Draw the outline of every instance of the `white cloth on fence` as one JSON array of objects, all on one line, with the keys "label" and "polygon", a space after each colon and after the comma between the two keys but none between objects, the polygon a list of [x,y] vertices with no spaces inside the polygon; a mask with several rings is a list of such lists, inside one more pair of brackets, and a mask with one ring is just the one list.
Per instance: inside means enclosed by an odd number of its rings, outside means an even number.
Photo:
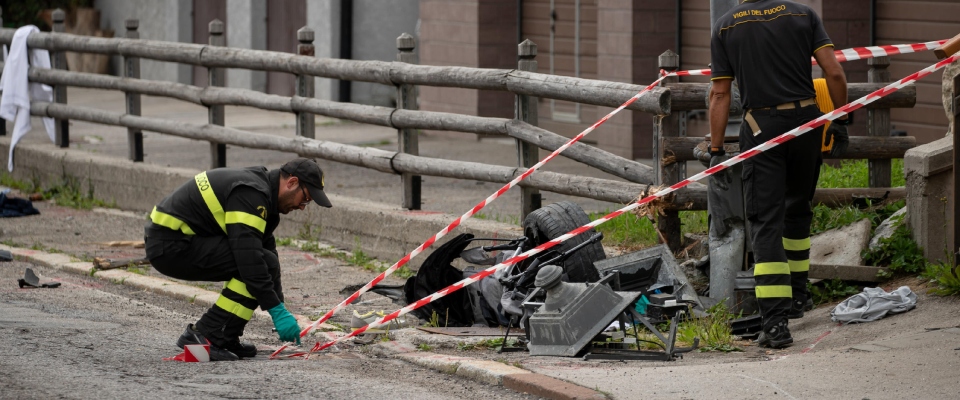
[{"label": "white cloth on fence", "polygon": [[917,301],[917,295],[906,286],[901,287],[889,293],[880,288],[865,288],[864,291],[841,302],[831,311],[831,319],[836,322],[848,323],[855,322],[869,322],[877,320],[887,315],[905,312],[915,308]]},{"label": "white cloth on fence", "polygon": [[[0,97],[0,118],[14,122],[13,132],[8,159],[8,170],[13,172],[13,164],[14,148],[20,140],[32,127],[30,117],[30,99],[49,102],[53,102],[53,89],[49,86],[44,84],[28,82],[28,70],[31,65],[37,68],[51,68],[50,59],[48,51],[43,49],[27,49],[27,37],[34,32],[40,32],[34,24],[18,28],[14,35],[8,55],[6,45],[4,49],[5,61],[0,81],[0,89],[2,93]],[[55,142],[55,127],[53,118],[42,117],[44,126],[50,139]]]}]

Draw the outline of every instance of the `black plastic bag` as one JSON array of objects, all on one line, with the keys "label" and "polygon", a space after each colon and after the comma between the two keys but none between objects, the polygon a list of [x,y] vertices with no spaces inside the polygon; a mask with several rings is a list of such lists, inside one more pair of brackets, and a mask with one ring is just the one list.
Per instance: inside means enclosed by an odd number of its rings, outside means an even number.
[{"label": "black plastic bag", "polygon": [[[404,286],[404,294],[408,304],[415,302],[463,279],[463,272],[452,266],[451,262],[458,257],[474,236],[466,233],[454,238],[436,249],[423,263],[415,276],[409,278]],[[474,322],[474,314],[468,294],[465,290],[458,290],[411,312],[422,321],[429,321],[436,312],[438,325],[442,327],[463,327],[472,326]]]}]

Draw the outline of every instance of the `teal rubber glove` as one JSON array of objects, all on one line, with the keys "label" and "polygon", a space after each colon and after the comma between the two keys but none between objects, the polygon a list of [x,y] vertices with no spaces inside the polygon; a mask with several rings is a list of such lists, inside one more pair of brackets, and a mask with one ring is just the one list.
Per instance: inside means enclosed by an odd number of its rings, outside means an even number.
[{"label": "teal rubber glove", "polygon": [[284,304],[280,302],[280,304],[271,309],[267,310],[271,316],[276,329],[282,342],[295,342],[299,346],[301,342],[300,339],[300,328],[294,316],[286,309]]}]

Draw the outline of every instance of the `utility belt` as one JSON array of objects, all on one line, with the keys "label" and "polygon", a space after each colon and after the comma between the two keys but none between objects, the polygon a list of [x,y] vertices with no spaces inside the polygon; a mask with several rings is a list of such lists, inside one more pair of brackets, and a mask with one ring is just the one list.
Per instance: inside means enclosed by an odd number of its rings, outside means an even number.
[{"label": "utility belt", "polygon": [[760,134],[761,130],[752,114],[753,111],[769,111],[771,115],[776,115],[776,111],[798,109],[818,104],[817,103],[815,98],[808,98],[808,99],[793,101],[770,107],[747,109],[744,115],[744,120],[748,125],[755,136]]}]

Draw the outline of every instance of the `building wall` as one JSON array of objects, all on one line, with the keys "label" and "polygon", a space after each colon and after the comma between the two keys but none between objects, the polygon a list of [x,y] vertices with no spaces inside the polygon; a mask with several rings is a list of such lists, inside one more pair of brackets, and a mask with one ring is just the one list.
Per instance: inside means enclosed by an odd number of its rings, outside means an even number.
[{"label": "building wall", "polygon": [[[227,46],[232,47],[260,50],[266,49],[266,37],[260,33],[266,31],[266,10],[267,0],[229,0],[229,5],[226,9],[227,19],[226,30]],[[242,69],[227,69],[227,84],[232,87],[245,88],[260,91],[266,91],[266,72]]]},{"label": "building wall", "polygon": [[[538,72],[567,76],[577,76],[588,79],[597,79],[597,0],[580,0],[580,11],[579,55],[575,54],[576,28],[576,3],[572,1],[553,1],[555,9],[551,10],[551,0],[524,0],[523,7],[522,37],[538,44]],[[586,105],[577,106],[576,103],[549,99],[539,99],[539,125],[545,129],[571,138],[586,129],[598,118],[596,106]],[[596,144],[598,139],[595,135],[584,137],[583,143]],[[552,52],[550,40],[551,23],[555,26]],[[574,63],[579,58],[579,75]]]},{"label": "building wall", "polygon": [[[422,65],[479,67],[479,57],[477,50],[479,46],[479,5],[477,0],[420,0],[420,38],[417,51]],[[479,103],[479,91],[471,89],[428,87],[419,87],[419,97],[420,109],[424,110],[476,115]]]},{"label": "building wall", "polygon": [[[417,25],[419,18],[419,2],[415,0],[353,0],[353,58],[363,60],[395,61],[398,53],[396,39],[403,33],[407,33],[417,38]],[[351,100],[355,103],[393,107],[396,103],[396,87],[381,84],[364,82],[354,82],[351,86]]]},{"label": "building wall", "polygon": [[[960,4],[954,0],[924,1],[910,0],[877,0],[876,21],[877,44],[911,43],[953,38],[960,31]],[[939,71],[916,82],[917,92],[917,105],[911,109],[892,109],[891,114],[891,124],[898,129],[907,131],[908,135],[917,137],[918,144],[927,143],[943,137],[946,132],[947,119],[943,109],[941,93],[941,84],[942,72]],[[899,79],[928,66],[937,61],[931,51],[890,57],[892,79]]]},{"label": "building wall", "polygon": [[[97,0],[95,6],[101,13],[101,28],[114,29],[116,37],[123,37],[126,30],[124,20],[134,18],[139,20],[139,31],[141,39],[145,39],[188,43],[192,42],[193,32],[191,15],[193,0],[150,1],[146,0]],[[171,81],[188,84],[192,82],[192,66],[147,60],[141,60],[141,77],[145,79]],[[122,71],[121,57],[113,57],[110,68],[114,71]]]},{"label": "building wall", "polygon": [[[315,30],[315,56],[319,58],[339,58],[340,50],[340,0],[308,0],[306,4],[306,13],[307,25]],[[327,100],[337,100],[339,95],[338,81],[334,79],[322,78],[315,78],[315,98]]]},{"label": "building wall", "polygon": [[[418,49],[421,64],[429,65],[516,69],[517,44],[516,39],[516,2],[512,0],[420,0],[420,38]],[[489,117],[513,118],[514,96],[508,92],[494,91],[481,91],[472,89],[428,87],[420,87],[420,109]]]}]

